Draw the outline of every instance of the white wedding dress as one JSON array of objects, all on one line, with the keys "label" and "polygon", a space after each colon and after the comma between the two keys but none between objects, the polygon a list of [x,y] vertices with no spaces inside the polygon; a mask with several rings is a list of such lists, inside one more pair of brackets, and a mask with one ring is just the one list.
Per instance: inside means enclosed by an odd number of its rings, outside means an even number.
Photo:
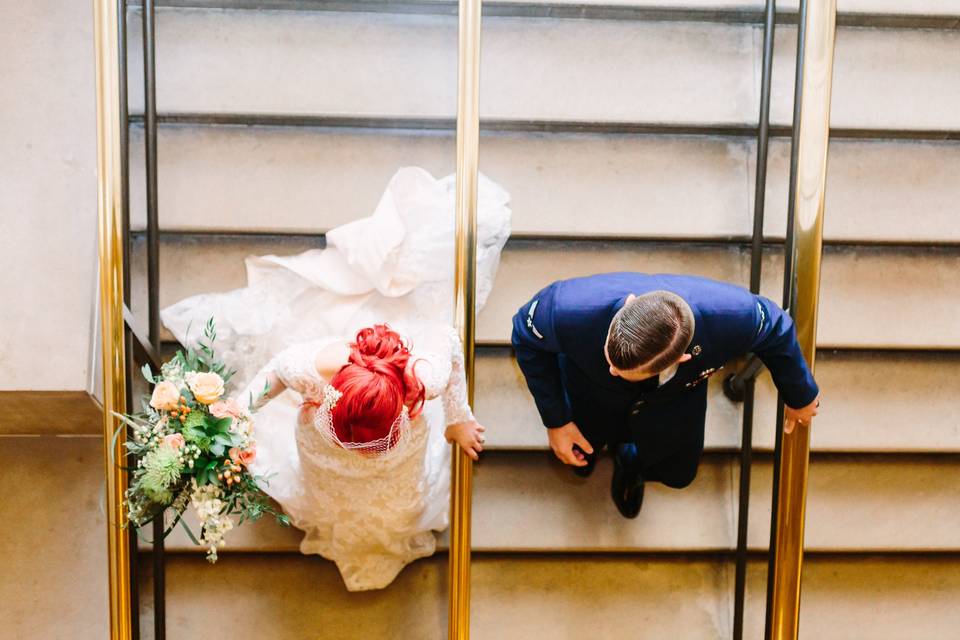
[{"label": "white wedding dress", "polygon": [[[248,287],[236,291],[197,295],[162,310],[162,321],[184,345],[194,344],[209,317],[217,323],[216,353],[236,371],[233,386],[257,397],[263,388],[263,376],[273,370],[290,388],[255,414],[257,456],[250,470],[269,479],[264,487],[305,534],[300,546],[303,553],[318,553],[337,563],[348,590],[378,589],[388,585],[407,562],[434,553],[435,534],[449,523],[450,449],[443,436],[445,425],[469,419],[459,341],[452,329],[454,230],[454,176],[437,180],[420,168],[403,168],[393,176],[373,215],[327,232],[327,247],[287,257],[267,256],[246,258]],[[325,385],[313,365],[318,350],[335,341],[349,342],[359,328],[385,321],[411,342],[413,356],[432,363],[424,383],[430,399],[390,450],[376,456],[343,447],[328,429],[317,428],[318,401]],[[498,185],[481,175],[478,196],[477,304],[480,309],[491,291],[501,251],[510,233],[509,195]]]}]

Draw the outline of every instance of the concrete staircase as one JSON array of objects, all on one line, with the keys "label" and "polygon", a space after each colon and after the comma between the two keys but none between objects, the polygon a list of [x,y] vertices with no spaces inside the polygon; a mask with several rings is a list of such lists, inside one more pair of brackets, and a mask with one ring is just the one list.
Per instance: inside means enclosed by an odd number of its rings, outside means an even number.
[{"label": "concrete staircase", "polygon": [[[475,470],[473,636],[480,640],[556,638],[727,638],[731,635],[740,411],[712,386],[705,457],[697,482],[680,493],[652,485],[639,521],[621,520],[607,496],[609,461],[583,482],[551,460],[542,428],[508,348],[510,315],[530,294],[554,279],[610,270],[694,273],[747,284],[761,44],[758,0],[684,0],[679,7],[652,0],[611,0],[604,4],[530,1],[493,3],[484,22],[481,169],[513,194],[514,234],[504,253],[496,288],[479,322],[477,414],[490,431],[490,450]],[[960,224],[960,75],[960,5],[949,1],[839,0],[843,26],[838,31],[822,297],[817,376],[823,389],[823,409],[814,426],[801,635],[806,638],[948,638],[960,627],[960,416],[954,401],[960,394]],[[333,2],[302,0],[175,0],[157,12],[158,107],[165,117],[159,133],[162,305],[195,293],[243,286],[242,258],[248,254],[292,253],[323,244],[323,230],[370,212],[395,168],[419,164],[439,176],[454,170],[456,27],[449,2]],[[392,588],[378,593],[347,595],[329,562],[296,554],[298,536],[265,523],[237,531],[220,563],[210,568],[183,538],[171,538],[167,582],[168,637],[201,638],[215,626],[234,638],[443,638],[446,630],[446,558],[443,553],[407,568]],[[782,136],[791,108],[796,27],[781,24],[777,34],[772,116],[778,137],[771,145],[764,294],[779,299],[789,146]],[[747,637],[762,638],[775,392],[766,373],[759,384],[749,543],[756,554],[748,578]],[[0,451],[0,467],[41,459],[77,478],[70,500],[99,488],[99,439],[23,439]],[[139,9],[130,12],[132,112],[140,113]],[[142,240],[133,253],[135,310],[146,306]],[[131,176],[141,176],[142,129],[134,128]],[[143,575],[143,637],[150,637],[149,575]],[[133,178],[134,215],[142,228],[142,181]],[[91,497],[76,508],[96,511]]]}]

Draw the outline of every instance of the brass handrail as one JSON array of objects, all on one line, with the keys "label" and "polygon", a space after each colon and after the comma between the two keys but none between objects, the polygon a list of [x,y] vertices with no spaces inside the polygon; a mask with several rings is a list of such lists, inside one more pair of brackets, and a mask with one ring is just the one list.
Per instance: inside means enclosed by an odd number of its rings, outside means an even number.
[{"label": "brass handrail", "polygon": [[[796,266],[792,283],[794,304],[792,308],[800,347],[810,369],[814,370],[821,266],[823,224],[836,18],[836,0],[804,0],[800,9],[804,20],[798,52],[802,57],[799,130],[794,198],[795,215],[793,243],[785,249],[794,252]],[[807,482],[809,467],[810,423],[785,423],[779,479],[779,503],[775,541],[769,629],[774,640],[794,640],[798,634]]]},{"label": "brass handrail", "polygon": [[[479,153],[479,72],[480,66],[481,0],[459,0],[456,213],[455,318],[464,351],[469,403],[473,405],[474,389],[475,316],[477,225],[477,193]],[[470,630],[472,460],[455,444],[452,467],[451,516],[449,559],[449,590],[448,639],[468,640]]]},{"label": "brass handrail", "polygon": [[116,640],[130,639],[132,617],[129,586],[130,550],[121,527],[123,520],[123,498],[126,487],[126,473],[115,463],[123,458],[124,446],[122,432],[112,449],[114,431],[119,425],[113,413],[125,411],[126,405],[123,306],[123,259],[121,154],[120,143],[120,110],[118,19],[117,4],[110,0],[94,0],[95,63],[97,122],[99,302],[102,342],[103,410],[103,431],[106,489],[107,549],[110,639]]}]

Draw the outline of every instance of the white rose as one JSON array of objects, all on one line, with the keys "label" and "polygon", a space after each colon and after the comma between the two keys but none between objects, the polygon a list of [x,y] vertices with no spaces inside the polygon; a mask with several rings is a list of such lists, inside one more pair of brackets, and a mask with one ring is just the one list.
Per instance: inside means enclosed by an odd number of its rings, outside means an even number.
[{"label": "white rose", "polygon": [[178,388],[172,383],[168,381],[162,381],[155,386],[150,402],[150,406],[160,411],[167,410],[175,410],[178,406],[180,395]]},{"label": "white rose", "polygon": [[199,402],[209,405],[217,401],[224,394],[224,381],[219,375],[213,372],[208,372],[202,373],[191,372],[186,377],[187,384],[191,391]]}]

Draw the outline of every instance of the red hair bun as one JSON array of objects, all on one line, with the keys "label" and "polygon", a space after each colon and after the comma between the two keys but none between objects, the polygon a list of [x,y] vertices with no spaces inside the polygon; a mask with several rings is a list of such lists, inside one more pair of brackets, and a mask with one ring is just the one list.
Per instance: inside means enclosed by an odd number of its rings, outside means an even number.
[{"label": "red hair bun", "polygon": [[348,363],[332,379],[329,383],[343,394],[332,411],[333,427],[338,438],[345,443],[371,442],[388,436],[406,401],[410,401],[410,414],[412,419],[421,412],[424,400],[424,387],[414,376],[405,376],[406,367],[411,357],[409,349],[399,334],[383,323],[359,330],[352,345]]}]

